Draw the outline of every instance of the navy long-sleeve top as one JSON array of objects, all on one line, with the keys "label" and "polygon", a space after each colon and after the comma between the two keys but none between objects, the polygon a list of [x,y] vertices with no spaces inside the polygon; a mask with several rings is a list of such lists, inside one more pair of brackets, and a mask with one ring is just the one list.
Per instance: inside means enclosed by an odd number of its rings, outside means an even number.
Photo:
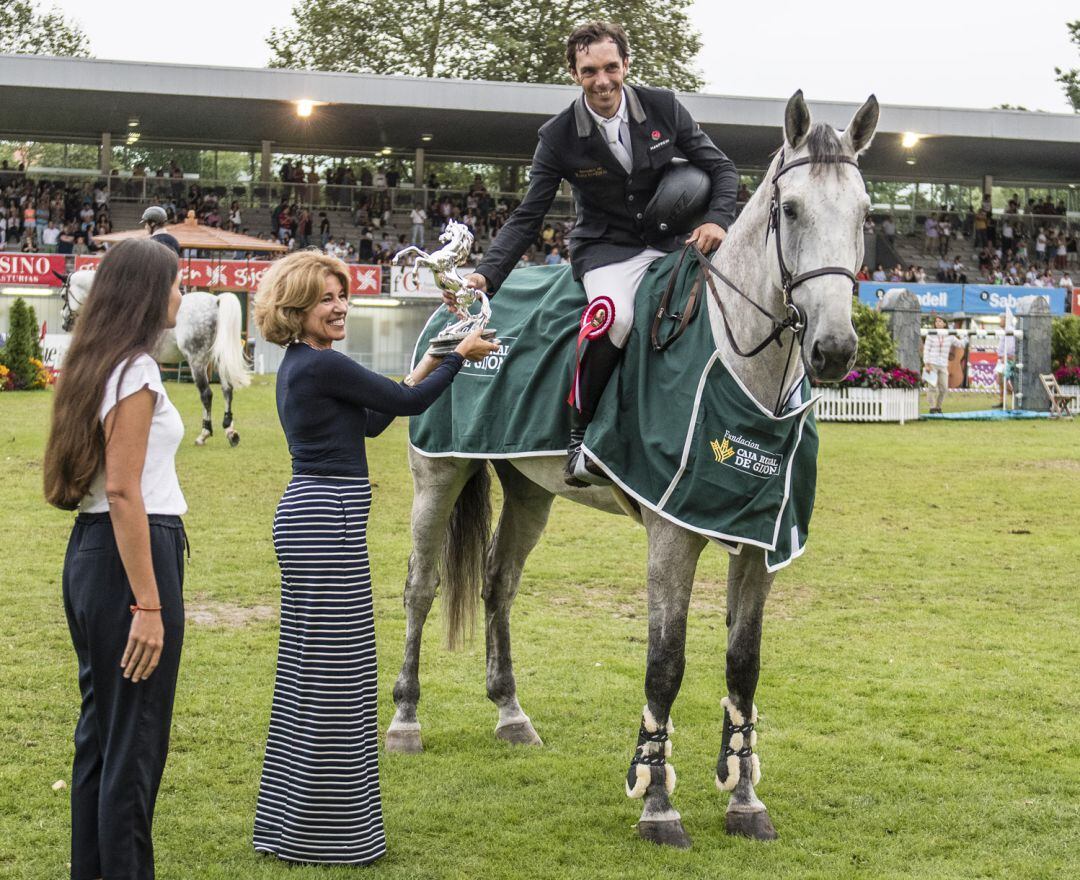
[{"label": "navy long-sleeve top", "polygon": [[457,353],[450,354],[421,382],[412,387],[397,383],[358,364],[345,355],[332,349],[318,350],[300,342],[289,345],[278,371],[276,389],[277,409],[292,458],[294,475],[367,477],[368,473],[364,438],[378,436],[397,415],[416,415],[427,409],[449,385],[463,364],[463,358]]}]

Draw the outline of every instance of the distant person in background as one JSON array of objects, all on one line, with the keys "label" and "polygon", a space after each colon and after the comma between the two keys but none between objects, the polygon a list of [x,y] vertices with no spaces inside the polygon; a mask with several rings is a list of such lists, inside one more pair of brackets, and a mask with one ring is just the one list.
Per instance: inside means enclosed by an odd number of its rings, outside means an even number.
[{"label": "distant person in background", "polygon": [[882,222],[881,226],[882,232],[891,246],[895,244],[896,226],[894,221],[891,215],[888,215]]},{"label": "distant person in background", "polygon": [[425,224],[427,220],[427,213],[421,205],[417,202],[412,209],[410,216],[412,226],[411,233],[411,244],[418,247],[423,248],[425,241]]},{"label": "distant person in background", "polygon": [[[1016,338],[1012,335],[1002,335],[997,350],[998,361],[995,367],[995,379],[998,390],[999,400],[994,404],[994,408],[1003,408],[1004,394],[1013,392],[1012,378],[1014,370],[1016,349]],[[1010,310],[1006,310],[1000,317],[1000,328],[1007,333],[1015,330],[1015,319]]]},{"label": "distant person in background", "polygon": [[[930,406],[929,413],[941,413],[944,399],[949,387],[948,368],[953,350],[964,346],[959,339],[951,334],[928,333],[924,344],[923,353],[924,376],[928,387],[928,401]],[[948,326],[944,316],[934,315],[934,330],[945,331]]]},{"label": "distant person in background", "polygon": [[879,263],[872,276],[872,280],[879,283],[887,281],[887,276],[883,266]]}]

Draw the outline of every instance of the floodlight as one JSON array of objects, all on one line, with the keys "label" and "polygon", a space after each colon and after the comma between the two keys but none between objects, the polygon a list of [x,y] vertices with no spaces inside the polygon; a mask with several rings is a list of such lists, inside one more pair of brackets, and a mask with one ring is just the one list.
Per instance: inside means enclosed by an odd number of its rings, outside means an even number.
[{"label": "floodlight", "polygon": [[909,131],[902,134],[902,147],[905,149],[910,149],[916,146],[921,139],[921,135]]}]

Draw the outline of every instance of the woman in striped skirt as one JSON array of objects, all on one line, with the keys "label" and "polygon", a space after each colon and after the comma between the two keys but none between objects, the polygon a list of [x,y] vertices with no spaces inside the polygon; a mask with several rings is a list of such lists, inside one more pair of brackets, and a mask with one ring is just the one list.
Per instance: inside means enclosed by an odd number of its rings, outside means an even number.
[{"label": "woman in striped skirt", "polygon": [[422,413],[449,385],[466,358],[479,359],[498,347],[474,334],[441,361],[428,356],[400,385],[364,368],[330,346],[345,337],[349,276],[344,263],[314,251],[302,251],[278,261],[264,276],[256,301],[256,321],[265,339],[288,346],[277,376],[277,408],[292,458],[293,477],[276,511],[273,537],[281,574],[281,616],[276,680],[254,828],[254,849],[291,862],[366,864],[379,858],[386,850],[378,782],[375,637],[366,533],[371,494],[363,439],[383,432],[395,416]]}]

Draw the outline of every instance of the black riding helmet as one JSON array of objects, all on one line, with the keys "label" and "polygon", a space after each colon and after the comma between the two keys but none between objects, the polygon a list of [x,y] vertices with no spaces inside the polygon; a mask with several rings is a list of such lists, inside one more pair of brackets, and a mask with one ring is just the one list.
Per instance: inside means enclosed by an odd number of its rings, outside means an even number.
[{"label": "black riding helmet", "polygon": [[702,223],[711,196],[712,180],[706,172],[684,159],[675,158],[669,165],[644,213],[644,222],[649,229],[664,235],[672,235],[688,233]]}]

